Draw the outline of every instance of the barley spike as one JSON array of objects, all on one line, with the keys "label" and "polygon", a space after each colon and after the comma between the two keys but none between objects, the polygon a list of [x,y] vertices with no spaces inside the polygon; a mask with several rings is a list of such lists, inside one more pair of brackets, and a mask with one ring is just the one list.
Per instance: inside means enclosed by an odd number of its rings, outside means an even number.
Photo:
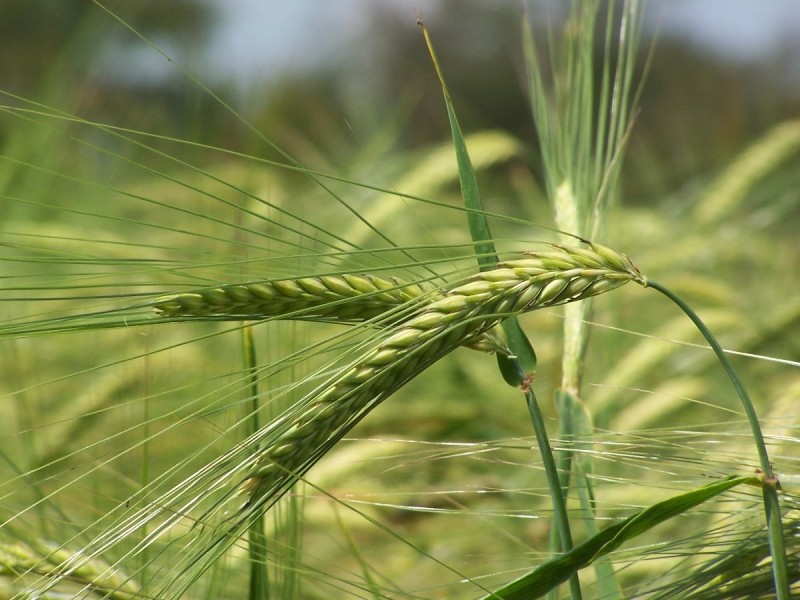
[{"label": "barley spike", "polygon": [[510,315],[583,299],[620,286],[631,280],[646,285],[646,280],[627,257],[605,247],[574,248],[558,245],[551,252],[529,253],[526,258],[500,263],[497,269],[480,273],[429,302],[358,360],[310,394],[292,422],[287,427],[282,419],[273,424],[275,439],[252,458],[252,467],[240,490],[249,497],[244,507],[255,507],[275,500],[366,414],[416,375],[460,345],[476,342],[502,319]]},{"label": "barley spike", "polygon": [[154,304],[156,312],[162,317],[203,317],[210,316],[252,320],[290,315],[293,319],[339,321],[362,321],[377,317],[412,301],[419,300],[427,294],[437,294],[436,290],[426,289],[415,283],[408,283],[395,278],[388,279],[374,275],[362,275],[344,274],[269,281],[260,283],[229,285],[176,294],[158,299]]},{"label": "barley spike", "polygon": [[[407,319],[417,312],[423,300],[443,297],[439,290],[405,282],[397,278],[383,278],[371,274],[363,275],[343,274],[246,284],[229,285],[176,294],[158,299],[153,305],[158,316],[174,318],[227,318],[235,320],[256,320],[268,318],[282,318],[298,320],[321,321],[353,324],[380,317],[378,325],[385,326]],[[465,345],[472,349],[489,353],[508,351],[502,339],[490,331]]]}]

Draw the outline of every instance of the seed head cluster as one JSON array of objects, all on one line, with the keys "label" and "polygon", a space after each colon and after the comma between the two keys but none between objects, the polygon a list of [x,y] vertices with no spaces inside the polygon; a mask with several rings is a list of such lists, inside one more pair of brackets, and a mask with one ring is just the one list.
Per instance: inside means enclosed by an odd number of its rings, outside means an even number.
[{"label": "seed head cluster", "polygon": [[363,356],[315,391],[305,400],[305,406],[288,426],[284,421],[275,422],[276,438],[254,459],[254,465],[241,490],[248,495],[248,504],[271,501],[279,496],[367,413],[420,372],[456,348],[478,339],[504,318],[527,311],[579,300],[605,292],[634,280],[646,286],[646,281],[628,257],[603,246],[592,244],[587,249],[556,245],[550,252],[530,252],[525,258],[500,263],[496,269],[482,272],[427,303]]}]

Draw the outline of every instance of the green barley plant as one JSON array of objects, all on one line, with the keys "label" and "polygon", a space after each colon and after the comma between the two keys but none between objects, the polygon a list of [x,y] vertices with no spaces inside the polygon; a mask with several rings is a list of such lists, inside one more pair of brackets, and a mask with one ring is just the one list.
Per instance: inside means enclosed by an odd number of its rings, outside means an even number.
[{"label": "green barley plant", "polygon": [[[627,2],[622,5],[618,32],[614,31],[615,11],[610,9],[606,17],[604,46],[606,53],[602,67],[597,75],[594,47],[599,14],[597,6],[590,3],[573,3],[568,19],[571,26],[582,32],[559,47],[551,44],[549,66],[541,56],[529,25],[524,30],[525,53],[532,113],[537,128],[543,160],[546,186],[557,228],[569,234],[597,239],[605,230],[608,211],[617,198],[621,164],[626,148],[635,101],[634,61],[639,43],[641,16],[639,2]],[[555,392],[556,405],[561,416],[559,435],[591,445],[591,412],[582,401],[582,380],[592,311],[591,300],[565,307],[561,386]],[[568,495],[572,474],[590,533],[595,535],[592,472],[592,460],[576,460],[570,452],[559,452],[558,457],[560,472],[558,486]],[[605,558],[595,565],[603,596],[620,597],[621,593],[610,564]],[[570,551],[571,543],[553,529],[550,541],[551,552]],[[608,55],[613,37],[618,34],[617,62],[613,66]],[[598,74],[602,82],[598,95],[595,89]],[[553,74],[551,83],[547,82],[547,71]]]},{"label": "green barley plant", "polygon": [[[796,218],[791,195],[771,196],[771,178],[792,177],[797,131],[792,119],[757,141],[686,205],[686,200],[619,209],[638,101],[651,58],[640,59],[642,6],[574,0],[561,15],[531,4],[519,38],[541,158],[540,187],[529,171],[529,141],[495,130],[461,133],[462,98],[452,91],[451,59],[440,51],[436,19],[415,43],[428,49],[446,101],[441,105],[453,142],[402,153],[397,122],[387,122],[345,167],[335,119],[310,109],[317,140],[293,134],[276,143],[281,127],[257,127],[172,56],[169,62],[200,103],[229,122],[186,131],[165,103],[166,120],[148,124],[97,109],[96,87],[63,83],[56,72],[32,98],[2,89],[3,147],[0,163],[0,388],[3,396],[0,596],[12,598],[558,598],[787,598],[798,590],[798,440],[795,330],[800,313],[785,274],[797,262],[789,231],[767,228]],[[104,41],[118,38],[167,59],[134,13],[97,2],[62,58],[67,66],[101,23]],[[741,241],[729,242],[738,218]]]}]

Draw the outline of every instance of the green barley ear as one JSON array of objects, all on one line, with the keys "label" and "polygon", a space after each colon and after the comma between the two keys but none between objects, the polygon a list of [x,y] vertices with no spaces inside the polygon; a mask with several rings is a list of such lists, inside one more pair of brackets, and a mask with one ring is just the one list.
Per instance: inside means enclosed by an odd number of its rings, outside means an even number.
[{"label": "green barley ear", "polygon": [[[173,319],[191,319],[218,318],[234,320],[286,319],[354,324],[376,319],[376,325],[387,326],[406,320],[415,314],[423,301],[441,297],[441,291],[416,283],[409,283],[395,277],[382,277],[372,274],[346,274],[328,275],[222,286],[175,294],[158,299],[153,305],[158,316]],[[482,352],[506,355],[509,351],[500,331],[488,331],[465,344],[469,348]]]},{"label": "green barley ear", "polygon": [[358,322],[377,317],[404,304],[419,299],[427,293],[436,293],[415,283],[408,283],[396,278],[386,278],[375,275],[341,274],[223,286],[176,294],[159,299],[153,305],[159,316],[175,318],[216,316],[247,320],[253,320],[290,315],[296,319],[308,320]]},{"label": "green barley ear", "polygon": [[[28,573],[40,575],[45,573],[53,577],[60,577],[59,565],[68,562],[79,561],[79,566],[69,575],[70,583],[84,587],[82,592],[113,600],[129,600],[137,597],[138,586],[128,575],[99,558],[93,557],[80,558],[79,553],[75,553],[51,543],[32,540],[24,543],[1,539],[0,544],[0,575],[17,577],[21,574]],[[15,598],[27,596],[14,595]],[[64,596],[54,595],[54,597],[68,597]]]},{"label": "green barley ear", "polygon": [[279,421],[275,439],[254,459],[254,465],[242,490],[248,497],[247,505],[271,504],[300,476],[305,472],[369,411],[426,368],[459,346],[477,340],[505,317],[545,307],[581,300],[613,289],[633,280],[643,285],[647,281],[628,257],[603,246],[591,243],[587,249],[554,244],[552,251],[528,253],[525,258],[500,262],[499,268],[474,275],[468,282],[448,290],[442,297],[433,300],[360,359],[322,386],[306,400],[304,409],[287,426]]}]

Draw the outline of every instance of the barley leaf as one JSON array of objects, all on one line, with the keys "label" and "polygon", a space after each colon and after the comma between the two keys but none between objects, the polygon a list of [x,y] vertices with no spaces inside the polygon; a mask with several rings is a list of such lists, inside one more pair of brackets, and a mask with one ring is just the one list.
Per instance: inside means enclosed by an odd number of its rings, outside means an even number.
[{"label": "barley leaf", "polygon": [[529,600],[540,597],[556,586],[564,582],[574,573],[613,551],[626,542],[662,523],[691,509],[734,487],[745,483],[749,484],[760,485],[759,481],[752,477],[731,477],[652,505],[619,523],[607,528],[569,552],[546,562],[527,574],[486,597],[482,600]]},{"label": "barley leaf", "polygon": [[[431,58],[442,88],[455,148],[462,196],[467,212],[468,223],[477,256],[477,261],[481,271],[491,270],[497,267],[498,259],[490,229],[480,196],[476,175],[454,109],[453,104],[427,30],[420,20],[420,24]],[[516,317],[511,317],[501,322],[512,357],[497,353],[498,366],[505,381],[513,387],[519,386],[525,374],[531,373],[535,370],[537,361],[535,352],[529,340],[520,327]]]}]

